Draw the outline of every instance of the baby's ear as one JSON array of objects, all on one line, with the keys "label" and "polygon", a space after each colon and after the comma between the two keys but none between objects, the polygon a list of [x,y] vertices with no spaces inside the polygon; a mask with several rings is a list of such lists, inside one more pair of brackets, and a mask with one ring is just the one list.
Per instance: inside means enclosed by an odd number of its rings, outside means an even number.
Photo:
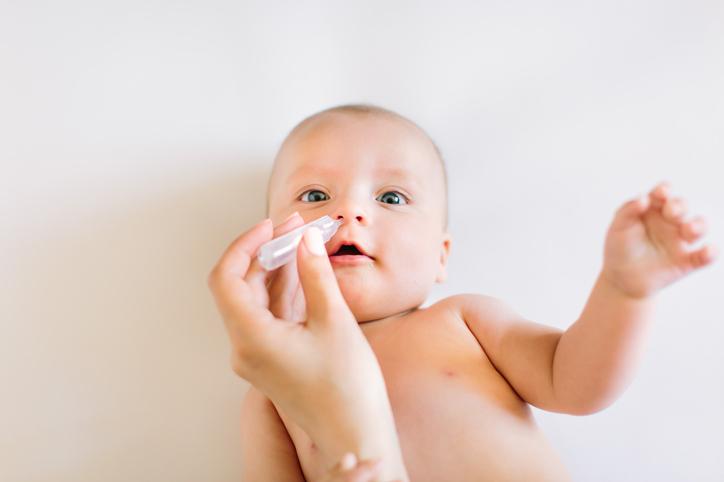
[{"label": "baby's ear", "polygon": [[442,283],[446,280],[447,276],[447,262],[450,252],[451,243],[452,239],[451,234],[447,232],[443,234],[441,243],[438,273],[435,280],[436,283]]}]

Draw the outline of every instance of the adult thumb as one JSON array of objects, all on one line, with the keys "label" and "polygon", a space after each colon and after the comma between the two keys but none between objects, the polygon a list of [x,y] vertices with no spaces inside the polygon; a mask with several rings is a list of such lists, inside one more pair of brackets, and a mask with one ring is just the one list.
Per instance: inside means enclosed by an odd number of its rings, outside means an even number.
[{"label": "adult thumb", "polygon": [[349,310],[340,290],[323,242],[320,230],[314,227],[309,227],[305,232],[297,250],[297,265],[299,278],[304,294],[308,319],[313,323],[332,321],[331,317],[341,315]]}]

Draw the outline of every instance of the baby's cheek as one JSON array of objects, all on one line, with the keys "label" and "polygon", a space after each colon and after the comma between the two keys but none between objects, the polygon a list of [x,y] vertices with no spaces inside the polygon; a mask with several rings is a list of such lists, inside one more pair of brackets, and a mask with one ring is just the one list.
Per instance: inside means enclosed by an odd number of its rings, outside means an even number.
[{"label": "baby's cheek", "polygon": [[398,281],[398,283],[412,283],[418,285],[422,283],[430,269],[432,259],[429,251],[413,248],[408,249],[399,249],[391,259],[387,269]]}]

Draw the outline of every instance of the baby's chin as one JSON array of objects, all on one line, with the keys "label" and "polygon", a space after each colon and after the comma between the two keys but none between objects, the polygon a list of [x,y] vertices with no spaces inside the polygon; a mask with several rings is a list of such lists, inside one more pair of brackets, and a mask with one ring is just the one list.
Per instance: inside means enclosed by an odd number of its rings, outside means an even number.
[{"label": "baby's chin", "polygon": [[414,310],[418,306],[411,306],[401,309],[398,307],[386,307],[378,304],[372,308],[368,305],[357,307],[349,306],[358,324],[364,324],[369,322],[380,321],[392,317],[407,313]]},{"label": "baby's chin", "polygon": [[338,283],[343,297],[358,323],[363,323],[383,319],[403,312],[418,305],[411,301],[406,303],[404,299],[397,297],[390,298],[389,288],[381,285],[370,286],[370,282],[362,280],[349,276],[338,276]]}]

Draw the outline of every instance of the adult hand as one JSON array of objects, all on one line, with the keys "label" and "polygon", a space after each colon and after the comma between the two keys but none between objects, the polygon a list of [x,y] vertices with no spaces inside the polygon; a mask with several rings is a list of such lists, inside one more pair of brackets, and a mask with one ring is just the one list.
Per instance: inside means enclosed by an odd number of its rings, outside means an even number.
[{"label": "adult hand", "polygon": [[[259,389],[306,432],[319,448],[337,460],[344,452],[352,451],[365,458],[381,458],[384,454],[383,474],[386,479],[406,477],[392,414],[379,364],[342,295],[319,232],[315,228],[307,230],[297,249],[297,267],[306,306],[307,319],[298,323],[276,317],[269,309],[270,301],[267,291],[268,273],[259,265],[256,255],[259,246],[272,238],[273,231],[270,219],[265,219],[233,241],[208,276],[208,283],[219,311],[224,321],[231,344],[231,364],[235,372]],[[301,224],[300,217],[277,230],[279,235]]]},{"label": "adult hand", "polygon": [[[262,275],[266,274],[266,292],[257,284],[251,285],[252,289],[258,289],[257,298],[268,303],[268,307],[272,314],[278,318],[297,322],[306,320],[306,305],[298,274],[296,256],[292,261],[279,268],[269,272],[265,272],[258,262],[252,264],[247,277],[254,277],[258,271]],[[302,217],[296,212],[274,229],[273,237],[275,238],[304,224]]]}]

